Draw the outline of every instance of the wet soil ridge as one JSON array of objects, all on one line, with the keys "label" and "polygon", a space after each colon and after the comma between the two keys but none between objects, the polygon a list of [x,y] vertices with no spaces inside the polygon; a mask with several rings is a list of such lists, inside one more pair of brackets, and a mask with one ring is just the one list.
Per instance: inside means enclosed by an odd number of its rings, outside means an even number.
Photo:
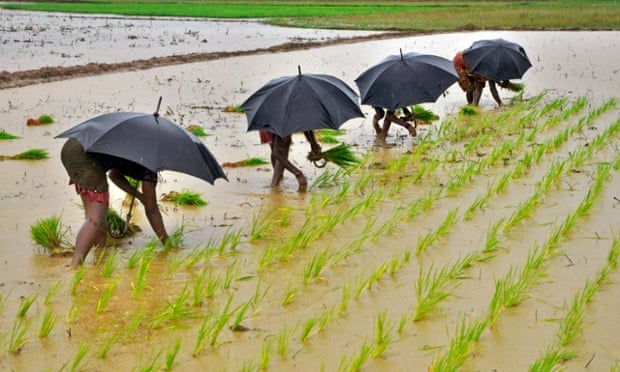
[{"label": "wet soil ridge", "polygon": [[399,37],[405,37],[421,34],[413,32],[391,32],[380,34],[335,39],[326,41],[310,42],[290,42],[266,48],[261,48],[244,51],[197,53],[142,59],[127,62],[111,63],[92,63],[76,66],[67,66],[45,67],[38,69],[11,72],[7,71],[0,72],[0,89],[8,89],[49,82],[116,72],[139,70],[143,70],[157,67],[213,60],[232,57],[300,50],[333,45],[346,44]]}]

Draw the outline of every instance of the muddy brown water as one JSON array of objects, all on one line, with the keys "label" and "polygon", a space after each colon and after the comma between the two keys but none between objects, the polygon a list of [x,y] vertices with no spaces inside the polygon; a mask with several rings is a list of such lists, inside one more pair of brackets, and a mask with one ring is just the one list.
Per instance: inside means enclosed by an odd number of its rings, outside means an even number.
[{"label": "muddy brown water", "polygon": [[[350,256],[324,268],[319,278],[303,285],[303,270],[319,251],[338,252],[360,237],[368,220],[378,226],[398,213],[402,205],[449,178],[449,173],[388,195],[371,210],[346,221],[286,258],[256,269],[265,252],[283,245],[308,221],[312,223],[361,199],[352,192],[344,201],[307,213],[317,200],[339,189],[312,188],[307,194],[297,194],[295,179],[287,174],[281,188],[270,189],[270,167],[226,168],[230,183],[219,179],[213,186],[179,173],[162,172],[158,193],[187,189],[201,193],[209,205],[192,209],[161,202],[168,231],[184,227],[182,248],[165,254],[158,245],[146,276],[147,287],[136,296],[137,270],[125,268],[134,253],[140,253],[154,237],[140,209],[133,215],[143,231],[109,249],[118,253],[117,267],[111,277],[104,277],[92,253],[85,268],[84,278],[73,295],[71,289],[76,272],[65,268],[68,258],[51,258],[31,241],[28,230],[38,219],[60,215],[71,241],[82,221],[82,209],[57,157],[62,143],[54,135],[90,117],[112,110],[153,111],[159,96],[163,97],[162,113],[183,125],[201,125],[209,135],[203,141],[221,163],[256,156],[268,158],[268,147],[260,145],[257,133],[247,131],[244,116],[221,111],[225,106],[238,104],[272,77],[295,74],[299,63],[306,72],[334,74],[352,85],[359,72],[400,49],[437,54],[449,58],[478,39],[501,37],[523,44],[535,66],[523,78],[528,98],[547,91],[545,99],[588,97],[587,110],[597,107],[620,92],[619,71],[612,57],[620,52],[620,32],[496,32],[492,31],[411,37],[313,48],[309,50],[252,55],[142,70],[114,73],[0,90],[0,128],[22,138],[0,143],[1,155],[11,155],[33,148],[45,148],[52,158],[40,161],[2,161],[0,187],[0,285],[2,297],[0,304],[0,364],[3,370],[57,370],[71,366],[81,345],[87,345],[87,355],[80,365],[81,370],[146,369],[152,362],[159,368],[178,339],[181,345],[173,369],[247,370],[258,365],[262,351],[270,345],[269,370],[337,370],[341,362],[355,358],[364,343],[374,340],[374,323],[383,310],[392,325],[392,338],[384,356],[367,360],[363,370],[424,371],[446,350],[459,319],[474,320],[485,315],[496,280],[523,263],[530,249],[546,239],[550,227],[578,205],[592,179],[592,171],[568,173],[532,217],[501,237],[504,248],[493,260],[475,265],[426,320],[413,323],[408,318],[401,334],[394,331],[401,319],[409,317],[416,302],[414,287],[421,270],[446,265],[482,247],[489,224],[507,216],[531,192],[553,158],[562,159],[619,118],[618,108],[611,110],[526,177],[511,182],[505,194],[494,198],[490,207],[466,222],[461,215],[448,234],[420,256],[414,255],[395,275],[385,276],[355,300],[356,285],[381,264],[414,249],[422,236],[440,224],[449,209],[459,207],[461,213],[487,188],[501,168],[482,175],[457,196],[440,198],[434,208],[414,220],[399,222],[396,230],[366,241]],[[620,174],[614,170],[593,210],[559,247],[561,253],[548,260],[546,274],[520,305],[503,311],[492,328],[486,330],[461,369],[470,371],[524,371],[552,342],[566,303],[604,263],[614,235],[618,236],[618,190]],[[615,270],[586,309],[584,332],[567,346],[578,355],[564,365],[569,370],[609,370],[618,367],[620,274]],[[371,152],[379,175],[381,167],[419,144],[395,127],[385,146],[378,146],[370,123],[371,108],[363,107],[368,117],[347,122],[343,139],[361,155]],[[192,356],[203,320],[209,324],[220,316],[230,297],[235,316],[245,302],[258,298],[242,317],[246,332],[231,332],[232,316],[212,347],[207,340],[197,356]],[[213,297],[192,305],[197,276],[210,270],[220,276],[233,269],[235,279],[229,288],[219,288]],[[236,248],[186,264],[193,253],[237,230],[242,232]],[[465,99],[455,84],[436,103],[424,105],[445,119],[456,113]],[[306,145],[302,136],[295,138],[292,157],[312,182],[335,168],[317,169],[305,160]],[[181,295],[186,284],[190,293],[179,308],[188,310],[184,317],[153,325]],[[256,242],[247,242],[254,218],[268,215],[273,226]],[[8,352],[13,324],[29,324],[19,353]],[[38,339],[37,332],[47,309],[60,318],[48,338]],[[324,330],[314,330],[306,341],[300,340],[301,330],[312,319],[327,319]],[[26,119],[50,113],[57,121],[48,126],[26,127]],[[115,281],[116,291],[102,312],[95,312],[98,298]],[[35,302],[24,318],[15,320],[21,297],[36,296]],[[591,163],[613,160],[618,142],[615,137],[611,146],[597,154]],[[290,331],[290,347],[284,356],[277,355],[278,335]],[[328,311],[342,302],[343,288],[350,288],[347,312],[335,313]],[[376,178],[374,190],[389,189],[400,178],[391,176],[386,181]],[[112,187],[112,207],[120,209],[123,193]],[[497,110],[486,90],[482,100],[483,111]],[[97,357],[108,342],[117,336],[106,358]],[[59,289],[47,305],[43,301],[56,281]],[[296,293],[290,306],[282,306],[286,293]],[[502,90],[502,97],[508,101],[513,94]],[[353,185],[362,172],[350,176]]]}]

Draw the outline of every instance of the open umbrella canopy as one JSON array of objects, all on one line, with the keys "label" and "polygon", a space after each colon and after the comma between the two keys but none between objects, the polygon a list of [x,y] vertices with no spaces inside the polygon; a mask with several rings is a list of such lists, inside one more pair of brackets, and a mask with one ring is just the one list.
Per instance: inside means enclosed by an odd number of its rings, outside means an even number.
[{"label": "open umbrella canopy", "polygon": [[364,116],[359,106],[357,94],[343,81],[331,75],[313,74],[303,74],[298,66],[298,75],[281,77],[271,80],[248,98],[241,106],[246,115],[248,123],[248,131],[255,130],[263,130],[284,137],[293,133],[326,128],[337,129],[347,121],[353,118]]},{"label": "open umbrella canopy", "polygon": [[56,138],[74,138],[78,140],[87,152],[111,155],[131,161],[143,166],[154,172],[165,170],[177,171],[200,178],[212,184],[218,178],[227,179],[222,168],[200,139],[175,123],[157,114],[151,114],[128,112],[113,112],[94,117],[57,135]]},{"label": "open umbrella canopy", "polygon": [[463,52],[463,57],[473,72],[491,80],[496,81],[515,79],[521,78],[524,74],[532,65],[523,47],[516,43],[499,38],[490,40],[480,40],[475,42]]},{"label": "open umbrella canopy", "polygon": [[355,81],[359,88],[362,104],[381,107],[390,110],[394,110],[416,104],[428,102],[435,102],[444,91],[459,79],[451,61],[439,56],[412,52],[403,54],[401,49],[400,55],[391,55],[359,75]]}]

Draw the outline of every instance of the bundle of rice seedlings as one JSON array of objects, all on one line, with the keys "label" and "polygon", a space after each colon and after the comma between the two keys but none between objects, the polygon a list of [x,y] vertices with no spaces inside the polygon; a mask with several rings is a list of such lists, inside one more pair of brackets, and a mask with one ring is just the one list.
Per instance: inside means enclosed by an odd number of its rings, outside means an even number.
[{"label": "bundle of rice seedlings", "polygon": [[411,109],[411,110],[416,121],[428,123],[435,121],[439,119],[439,116],[433,112],[427,109],[420,105],[414,105]]},{"label": "bundle of rice seedlings", "polygon": [[501,87],[509,90],[515,92],[522,92],[524,88],[524,84],[520,83],[515,83],[508,81],[504,82],[499,83],[500,87]]},{"label": "bundle of rice seedlings", "polygon": [[194,206],[203,206],[207,204],[207,202],[203,200],[199,194],[195,192],[185,190],[181,192],[172,191],[162,196],[162,201],[169,201],[173,202],[177,205]]},{"label": "bundle of rice seedlings", "polygon": [[55,120],[54,119],[51,115],[47,114],[43,114],[38,117],[38,120],[40,124],[49,124],[54,123]]},{"label": "bundle of rice seedlings", "polygon": [[187,130],[193,134],[198,137],[205,137],[209,135],[205,132],[203,127],[198,125],[189,125],[187,129]]},{"label": "bundle of rice seedlings", "polygon": [[30,235],[33,241],[47,250],[51,255],[63,255],[67,253],[71,253],[72,249],[68,247],[68,245],[66,238],[66,230],[62,225],[60,218],[57,216],[52,216],[52,217],[36,221],[34,225],[31,226],[30,231]]},{"label": "bundle of rice seedlings", "polygon": [[5,140],[18,139],[19,137],[9,133],[4,130],[0,130],[0,140]]},{"label": "bundle of rice seedlings", "polygon": [[360,159],[357,158],[348,145],[341,143],[341,144],[321,153],[317,155],[310,154],[308,158],[315,163],[319,160],[324,160],[327,162],[331,162],[343,168],[348,168],[356,166],[360,163]]},{"label": "bundle of rice seedlings", "polygon": [[46,159],[50,157],[46,150],[42,149],[32,149],[15,155],[9,156],[0,156],[0,160],[10,159],[13,160],[35,160]]},{"label": "bundle of rice seedlings", "polygon": [[340,130],[328,129],[321,129],[317,131],[316,130],[317,136],[317,141],[321,142],[322,143],[337,143],[341,142],[336,138],[345,134],[345,132]]},{"label": "bundle of rice seedlings", "polygon": [[241,105],[229,105],[225,107],[224,107],[223,111],[225,112],[232,113],[243,113],[243,110]]},{"label": "bundle of rice seedlings", "polygon": [[108,209],[106,219],[108,227],[108,231],[111,237],[116,238],[120,238],[133,235],[135,232],[140,231],[140,228],[136,225],[128,222],[124,220],[119,213],[115,209]]},{"label": "bundle of rice seedlings", "polygon": [[221,165],[224,167],[242,167],[257,166],[261,165],[270,164],[269,163],[266,159],[258,157],[254,157],[246,159],[240,161],[232,162],[225,162]]},{"label": "bundle of rice seedlings", "polygon": [[461,115],[470,116],[474,116],[479,114],[479,108],[473,105],[466,105],[461,108],[460,113]]}]

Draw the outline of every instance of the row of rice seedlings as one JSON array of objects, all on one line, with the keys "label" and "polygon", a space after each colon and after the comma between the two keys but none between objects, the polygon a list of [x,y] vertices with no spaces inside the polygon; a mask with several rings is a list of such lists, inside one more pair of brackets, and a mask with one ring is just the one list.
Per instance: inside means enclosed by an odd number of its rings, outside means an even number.
[{"label": "row of rice seedlings", "polygon": [[573,358],[577,355],[574,351],[567,349],[567,346],[580,335],[584,327],[584,318],[585,308],[606,281],[608,277],[617,267],[620,250],[620,240],[617,236],[613,241],[612,246],[608,254],[606,264],[597,273],[593,279],[588,279],[584,287],[575,294],[571,303],[564,306],[565,314],[561,320],[554,339],[548,346],[546,350],[529,367],[529,371],[548,371],[553,369],[560,363]]},{"label": "row of rice seedlings", "polygon": [[[469,354],[473,342],[478,341],[479,333],[485,328],[493,325],[503,308],[513,307],[518,305],[527,298],[526,292],[544,276],[542,269],[542,264],[556,253],[556,249],[560,235],[568,232],[564,227],[566,223],[556,224],[548,238],[540,249],[537,245],[529,252],[526,262],[520,271],[512,267],[504,278],[496,280],[496,290],[490,302],[486,317],[484,319],[474,320],[466,327],[464,322],[457,329],[457,335],[451,339],[450,346],[447,352],[436,358],[432,363],[431,370],[455,370],[459,368]],[[468,330],[475,330],[472,335]],[[583,199],[589,200],[590,196]]]}]

